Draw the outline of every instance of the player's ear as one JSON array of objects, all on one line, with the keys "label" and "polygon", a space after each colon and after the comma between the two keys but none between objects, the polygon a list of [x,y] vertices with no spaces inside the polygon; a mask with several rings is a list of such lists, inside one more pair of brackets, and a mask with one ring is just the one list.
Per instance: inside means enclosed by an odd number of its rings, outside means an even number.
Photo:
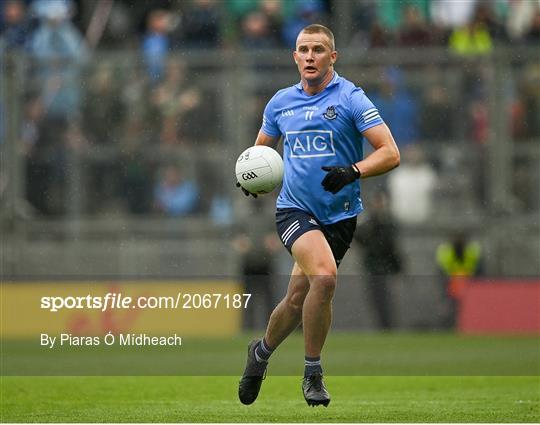
[{"label": "player's ear", "polygon": [[294,51],[293,52],[293,58],[295,63],[298,64],[298,62],[296,50]]},{"label": "player's ear", "polygon": [[337,55],[338,57],[337,51],[333,51],[331,54],[331,62],[333,66],[337,60]]}]

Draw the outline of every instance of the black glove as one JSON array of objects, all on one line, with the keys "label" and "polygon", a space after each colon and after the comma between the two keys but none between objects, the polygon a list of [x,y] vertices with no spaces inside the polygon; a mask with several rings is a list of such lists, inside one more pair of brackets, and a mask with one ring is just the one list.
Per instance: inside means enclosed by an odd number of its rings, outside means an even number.
[{"label": "black glove", "polygon": [[321,183],[324,189],[325,190],[335,194],[341,190],[345,186],[351,183],[360,178],[360,173],[354,164],[349,166],[325,166],[321,167],[323,170],[328,172],[324,178]]},{"label": "black glove", "polygon": [[254,196],[252,197],[256,198],[259,196],[256,194],[252,193],[248,191],[245,188],[244,189],[238,181],[235,186],[241,188],[242,192],[247,196]]}]

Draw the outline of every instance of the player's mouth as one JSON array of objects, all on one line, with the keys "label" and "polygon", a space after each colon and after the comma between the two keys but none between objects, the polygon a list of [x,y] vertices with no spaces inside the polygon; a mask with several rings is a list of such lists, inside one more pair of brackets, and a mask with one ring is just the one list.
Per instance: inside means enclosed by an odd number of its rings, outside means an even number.
[{"label": "player's mouth", "polygon": [[309,73],[313,73],[317,72],[317,68],[316,68],[312,66],[306,66],[304,69],[305,72]]}]

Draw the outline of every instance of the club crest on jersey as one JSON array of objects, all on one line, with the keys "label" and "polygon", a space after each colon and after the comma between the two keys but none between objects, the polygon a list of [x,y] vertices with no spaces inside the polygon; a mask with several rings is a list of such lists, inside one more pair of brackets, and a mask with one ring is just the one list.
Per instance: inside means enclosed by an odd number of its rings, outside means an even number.
[{"label": "club crest on jersey", "polygon": [[323,115],[326,119],[330,120],[334,120],[338,115],[336,112],[335,107],[332,105],[327,108],[325,113],[323,113]]}]

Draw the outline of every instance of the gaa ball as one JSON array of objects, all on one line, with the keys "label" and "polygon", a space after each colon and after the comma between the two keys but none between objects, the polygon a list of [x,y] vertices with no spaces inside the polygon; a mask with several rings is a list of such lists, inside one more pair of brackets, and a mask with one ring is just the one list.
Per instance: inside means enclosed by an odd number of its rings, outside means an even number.
[{"label": "gaa ball", "polygon": [[246,149],[238,158],[235,169],[236,177],[241,186],[248,191],[255,194],[265,194],[270,192],[276,188],[282,181],[283,175],[283,161],[280,155],[277,151],[270,147],[262,145],[257,145]]}]

